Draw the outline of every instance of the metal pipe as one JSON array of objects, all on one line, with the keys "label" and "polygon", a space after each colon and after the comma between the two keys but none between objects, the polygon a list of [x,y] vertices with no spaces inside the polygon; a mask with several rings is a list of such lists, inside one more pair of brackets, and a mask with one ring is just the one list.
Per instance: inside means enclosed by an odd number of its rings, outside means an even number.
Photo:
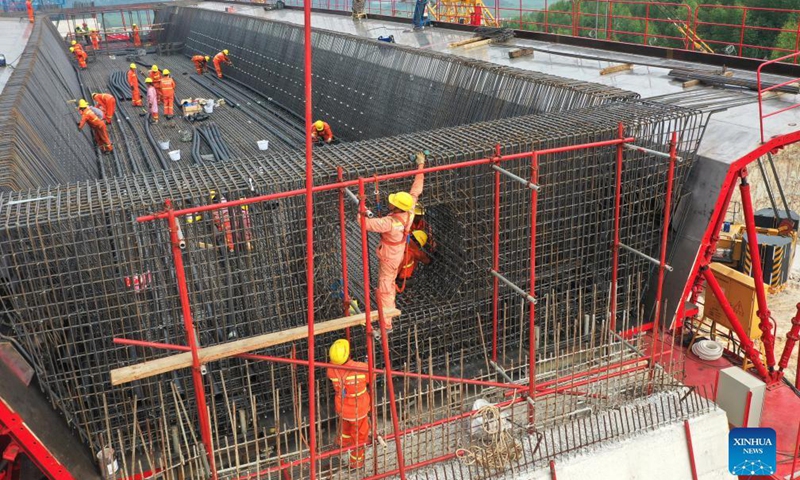
[{"label": "metal pipe", "polygon": [[537,304],[537,298],[533,297],[523,290],[514,284],[509,280],[505,277],[494,270],[490,270],[490,273],[496,278],[502,281],[513,290],[532,304]]},{"label": "metal pipe", "polygon": [[[536,242],[538,203],[538,188],[533,188],[531,191],[530,203],[531,201],[531,227],[530,250],[530,261],[529,296],[535,298],[536,260]],[[529,302],[529,365],[528,369],[529,377],[529,398],[534,395],[535,387],[535,369],[536,361],[535,328],[535,308],[536,302]],[[531,179],[530,183],[534,185],[538,184],[538,154],[534,152],[531,159]],[[529,405],[529,425],[535,425],[535,404]]]},{"label": "metal pipe", "polygon": [[507,176],[513,180],[527,187],[538,191],[540,188],[540,186],[530,182],[496,165],[492,165],[491,167],[498,172],[503,174]]},{"label": "metal pipe", "polygon": [[[667,159],[669,159],[672,157],[671,153],[665,153],[651,149],[631,144],[624,144],[623,148],[634,151],[645,153]],[[676,162],[683,162],[683,158],[679,156],[675,156]]]},{"label": "metal pipe", "polygon": [[[790,218],[790,211],[788,203],[780,181],[780,177],[779,176],[772,157],[772,153],[768,152],[767,155],[767,159],[774,177],[776,181],[776,186],[784,208],[786,214],[786,218]],[[800,36],[797,37],[800,39]]]},{"label": "metal pipe", "polygon": [[[357,206],[361,205],[358,198],[355,194],[353,194],[351,190],[347,188],[343,188],[342,190],[353,203]],[[369,218],[373,218],[374,216],[373,212],[369,209],[365,208],[364,211],[368,219]]]},{"label": "metal pipe", "polygon": [[[612,252],[612,274],[610,304],[610,318],[609,327],[611,331],[616,331],[617,301],[619,253],[620,239],[619,233],[620,229],[621,195],[622,174],[623,162],[623,144],[618,144],[616,150],[615,186],[614,217]],[[624,127],[621,121],[618,125],[618,135],[620,139],[624,136]]]},{"label": "metal pipe", "polygon": [[[621,248],[626,250],[639,256],[644,259],[649,261],[657,266],[661,267],[661,262],[657,259],[626,245],[620,242],[619,245]],[[666,264],[662,267],[671,272],[674,270],[672,266]]]},{"label": "metal pipe", "polygon": [[[493,271],[499,271],[499,249],[500,241],[499,237],[500,221],[500,172],[495,171],[494,176],[494,200],[493,241]],[[492,361],[496,362],[498,358],[498,341],[499,319],[499,279],[493,275],[492,317]],[[498,159],[500,155],[500,147],[498,144],[496,148]]]}]

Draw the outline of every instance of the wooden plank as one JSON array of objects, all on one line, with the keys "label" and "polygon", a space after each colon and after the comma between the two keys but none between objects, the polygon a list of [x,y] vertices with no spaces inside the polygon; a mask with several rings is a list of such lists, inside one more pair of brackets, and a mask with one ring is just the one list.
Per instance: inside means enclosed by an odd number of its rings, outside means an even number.
[{"label": "wooden plank", "polygon": [[480,41],[482,40],[481,37],[473,37],[459,41],[450,43],[447,45],[451,48],[457,47],[461,46]]},{"label": "wooden plank", "polygon": [[623,71],[632,70],[634,64],[626,63],[624,64],[614,65],[605,68],[601,70],[600,75],[606,75]]},{"label": "wooden plank", "polygon": [[690,80],[682,83],[683,88],[687,88],[695,86],[700,84],[701,83],[700,81],[695,79],[696,80]]},{"label": "wooden plank", "polygon": [[534,54],[534,50],[531,48],[516,48],[508,52],[508,57],[512,59],[517,58],[524,56],[531,56]]},{"label": "wooden plank", "polygon": [[[201,365],[219,360],[281,344],[287,343],[308,337],[308,329],[305,325],[281,331],[265,334],[232,342],[198,349],[198,353]],[[114,386],[192,366],[192,352],[183,352],[178,354],[112,370],[111,375],[111,382]],[[365,325],[366,314],[359,314],[340,318],[315,324],[315,335],[341,330],[352,326]],[[401,312],[396,309],[383,310],[386,317],[397,317]],[[378,320],[378,311],[371,311],[372,322]]]},{"label": "wooden plank", "polygon": [[475,42],[473,42],[463,46],[463,49],[467,50],[468,49],[476,48],[490,44],[496,41],[495,40],[495,39],[488,38],[490,39],[486,39]]}]

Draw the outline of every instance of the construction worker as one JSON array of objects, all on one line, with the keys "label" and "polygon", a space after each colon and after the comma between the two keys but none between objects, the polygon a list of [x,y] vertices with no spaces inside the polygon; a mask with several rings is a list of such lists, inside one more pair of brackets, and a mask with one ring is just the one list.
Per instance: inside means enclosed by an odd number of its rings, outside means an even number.
[{"label": "construction worker", "polygon": [[206,72],[207,68],[207,64],[211,57],[202,55],[194,55],[191,59],[195,66],[198,75],[202,75]]},{"label": "construction worker", "polygon": [[424,206],[419,202],[415,205],[414,212],[414,219],[411,227],[411,231],[420,230],[426,234],[428,247],[426,250],[430,252],[434,252],[436,248],[436,243],[431,233],[430,227],[425,218],[426,211]]},{"label": "construction worker", "polygon": [[115,112],[116,106],[116,100],[113,95],[105,93],[92,93],[92,98],[95,103],[95,106],[102,111],[106,124],[110,124]]},{"label": "construction worker", "polygon": [[317,120],[312,126],[310,134],[311,138],[313,142],[318,143],[324,142],[330,144],[334,139],[332,131],[329,124],[321,120]]},{"label": "construction worker", "polygon": [[168,69],[164,69],[162,73],[161,85],[162,103],[165,117],[169,120],[173,117],[174,97],[176,83],[170,75],[170,71]]},{"label": "construction worker", "polygon": [[221,66],[222,63],[225,63],[229,65],[233,65],[228,56],[229,52],[226,48],[213,57],[213,62],[214,66],[217,76],[221,79],[223,78]]},{"label": "construction worker", "polygon": [[[229,212],[227,208],[222,208],[212,211],[212,217],[217,230],[224,234],[225,241],[228,252],[234,252],[234,244]],[[222,203],[227,203],[226,198],[212,189],[210,192],[210,197],[211,203],[217,204]]]},{"label": "construction worker", "polygon": [[99,45],[100,37],[98,31],[95,29],[91,29],[90,35],[90,39],[94,50],[96,51],[99,50]]},{"label": "construction worker", "polygon": [[157,65],[153,64],[150,71],[149,76],[152,80],[153,85],[156,90],[158,103],[162,103],[162,98],[161,85],[162,75]]},{"label": "construction worker", "polygon": [[73,53],[80,68],[84,69],[88,68],[87,67],[86,59],[87,61],[88,56],[85,52],[80,44],[73,40],[70,48],[70,52]]},{"label": "construction worker", "polygon": [[142,43],[140,38],[139,29],[136,23],[132,24],[132,39],[134,46],[139,47],[143,44]]},{"label": "construction worker", "polygon": [[158,123],[159,119],[159,116],[157,92],[153,84],[153,79],[149,77],[145,79],[145,83],[147,87],[147,106],[150,113],[150,117],[149,121],[153,124]]},{"label": "construction worker", "polygon": [[411,233],[404,257],[397,275],[397,280],[405,283],[413,274],[418,263],[429,265],[432,261],[428,254],[423,250],[428,240],[427,234],[421,230],[415,230]]},{"label": "construction worker", "polygon": [[[379,262],[379,273],[377,295],[383,310],[396,308],[395,300],[396,294],[395,280],[403,259],[406,247],[406,236],[410,229],[414,206],[423,190],[424,173],[417,173],[409,192],[399,192],[389,195],[390,213],[384,217],[376,218],[365,218],[367,231],[381,233],[381,238],[377,250],[377,255]],[[425,154],[421,152],[416,154],[415,160],[419,169],[424,168],[425,160]],[[390,333],[392,329],[392,317],[385,316],[385,327]],[[359,222],[361,212],[359,210]],[[376,335],[380,331],[376,329]]]},{"label": "construction worker", "polygon": [[137,67],[135,63],[131,63],[127,75],[127,80],[130,86],[132,94],[132,106],[142,106],[142,101],[139,86],[138,76],[137,71]]},{"label": "construction worker", "polygon": [[430,25],[430,21],[429,19],[427,10],[428,0],[416,0],[412,20],[413,26],[413,30],[416,31],[423,29],[425,27]]},{"label": "construction worker", "polygon": [[84,43],[88,46],[90,42],[89,34],[89,30],[88,26],[86,22],[82,22],[82,31]]},{"label": "construction worker", "polygon": [[83,35],[83,31],[81,27],[80,26],[76,24],[76,26],[74,30],[75,32],[75,39],[72,44],[74,46],[76,42],[81,40],[80,39]]},{"label": "construction worker", "polygon": [[27,13],[29,20],[30,23],[34,23],[35,19],[34,15],[34,11],[32,3],[32,0],[26,0],[26,5]]},{"label": "construction worker", "polygon": [[101,149],[103,153],[108,154],[112,153],[113,149],[105,124],[101,118],[97,116],[93,110],[89,106],[86,100],[80,98],[78,105],[81,115],[81,120],[78,124],[78,129],[81,130],[87,122],[92,130],[94,141]]},{"label": "construction worker", "polygon": [[367,368],[367,363],[355,361],[350,358],[350,343],[345,339],[339,339],[332,344],[329,351],[330,362],[342,368],[328,367],[327,376],[332,382],[335,393],[335,410],[340,417],[341,447],[345,448],[361,445],[349,451],[349,463],[351,468],[360,468],[364,466],[365,449],[364,445],[368,440],[370,432],[369,415],[371,408],[371,400],[369,392],[370,381],[367,372],[348,370],[347,367]]}]

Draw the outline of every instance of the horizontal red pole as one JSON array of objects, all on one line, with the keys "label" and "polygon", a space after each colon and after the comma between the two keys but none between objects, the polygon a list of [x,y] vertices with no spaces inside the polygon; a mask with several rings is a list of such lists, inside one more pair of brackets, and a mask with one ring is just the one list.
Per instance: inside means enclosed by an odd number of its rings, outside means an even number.
[{"label": "horizontal red pole", "polygon": [[[618,368],[623,368],[636,363],[649,360],[644,357],[637,357],[639,358],[630,359],[603,366],[550,380],[541,383],[537,383],[536,388],[537,392],[542,391],[547,387],[566,382],[574,382],[567,385],[563,385],[557,388],[573,388],[575,385],[574,380],[592,375],[594,375]],[[506,392],[505,395],[509,396],[514,394],[514,392]]]},{"label": "horizontal red pole", "polygon": [[[528,386],[462,378],[410,372],[396,371],[392,370],[392,376],[415,378],[427,380],[439,381],[516,390],[526,390]],[[152,342],[120,338],[114,338],[113,343],[121,345],[148,347],[167,350],[184,351],[191,351],[189,346]],[[256,361],[264,361],[305,366],[309,365],[308,360],[287,358],[254,354],[239,354],[234,357],[238,358]],[[369,372],[366,367],[346,367],[324,362],[314,361],[315,365],[321,368],[334,368],[360,372]],[[375,368],[374,372],[385,376],[385,370]]]},{"label": "horizontal red pole", "polygon": [[787,107],[781,109],[762,116],[762,119],[770,117],[792,109],[796,108],[800,106],[800,103]]},{"label": "horizontal red pole", "polygon": [[768,87],[764,88],[761,89],[761,92],[766,92],[785,86],[795,84],[799,82],[800,82],[800,78],[796,78],[779,84],[772,85]]},{"label": "horizontal red pole", "polygon": [[[405,465],[405,471],[409,470],[423,468],[435,464],[451,460],[457,457],[457,453],[449,453],[444,455],[409,465]],[[395,469],[390,471],[367,477],[363,480],[377,480],[393,476],[399,474],[399,469]]]},{"label": "horizontal red pole", "polygon": [[624,331],[619,334],[623,339],[628,339],[632,337],[637,334],[642,333],[649,331],[653,329],[653,322],[649,322],[637,327],[635,327]]}]

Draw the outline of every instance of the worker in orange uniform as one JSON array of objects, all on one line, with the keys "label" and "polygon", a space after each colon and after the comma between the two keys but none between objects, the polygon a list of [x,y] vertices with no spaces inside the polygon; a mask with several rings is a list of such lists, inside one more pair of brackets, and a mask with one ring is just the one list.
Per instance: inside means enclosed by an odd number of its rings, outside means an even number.
[{"label": "worker in orange uniform", "polygon": [[152,80],[153,85],[156,90],[157,94],[157,99],[158,103],[162,103],[162,98],[161,85],[162,75],[157,65],[153,64],[150,71],[149,76]]},{"label": "worker in orange uniform", "polygon": [[403,260],[397,274],[397,280],[404,284],[412,276],[418,263],[428,265],[433,261],[428,254],[423,250],[428,240],[427,234],[421,230],[415,230],[411,233]]},{"label": "worker in orange uniform", "polygon": [[199,75],[203,75],[207,69],[207,64],[211,57],[200,55],[199,54],[192,57],[191,59],[195,66],[196,70]]},{"label": "worker in orange uniform", "polygon": [[[212,213],[213,220],[216,227],[224,236],[227,249],[230,253],[234,251],[234,247],[233,234],[231,226],[230,216],[227,208],[220,208],[222,209],[213,210]],[[227,203],[226,198],[212,189],[210,192],[210,199],[213,204]]]},{"label": "worker in orange uniform", "polygon": [[368,441],[370,432],[369,416],[371,408],[371,400],[369,392],[369,381],[367,372],[348,370],[347,367],[367,368],[367,363],[355,361],[350,358],[350,343],[345,339],[339,339],[332,344],[329,351],[330,362],[341,367],[337,368],[331,367],[327,368],[327,376],[332,382],[335,394],[335,410],[340,417],[341,427],[341,448],[356,447],[349,451],[349,463],[351,468],[360,468],[364,466],[365,449],[364,444]]},{"label": "worker in orange uniform", "polygon": [[127,75],[127,80],[131,89],[132,97],[132,106],[142,106],[142,100],[140,92],[139,85],[137,70],[137,67],[135,63],[131,63]]},{"label": "worker in orange uniform", "polygon": [[95,103],[95,106],[103,112],[106,124],[111,124],[116,108],[116,99],[111,94],[103,93],[92,93],[92,98]]},{"label": "worker in orange uniform", "polygon": [[90,39],[94,50],[96,51],[99,50],[99,45],[100,37],[98,31],[95,29],[91,29],[90,35]]},{"label": "worker in orange uniform", "polygon": [[82,69],[86,69],[87,65],[86,61],[88,56],[83,49],[80,44],[73,40],[72,42],[73,46],[70,47],[70,52],[73,53],[80,68]]},{"label": "worker in orange uniform", "polygon": [[143,44],[142,43],[140,38],[139,29],[136,23],[132,24],[132,39],[134,46],[139,47]]},{"label": "worker in orange uniform", "polygon": [[228,65],[233,65],[228,56],[229,52],[226,48],[213,57],[213,62],[216,73],[218,78],[222,79],[223,77],[221,66],[222,62]]},{"label": "worker in orange uniform", "polygon": [[312,126],[310,133],[311,138],[314,143],[324,142],[330,144],[334,139],[332,131],[330,126],[328,123],[321,120],[317,120]]},{"label": "worker in orange uniform", "polygon": [[426,234],[427,240],[427,246],[426,250],[430,252],[435,252],[436,248],[436,242],[432,235],[430,227],[425,218],[426,211],[424,206],[418,202],[414,209],[414,217],[411,228],[411,231],[420,230]]},{"label": "worker in orange uniform", "polygon": [[164,114],[169,121],[173,116],[175,86],[175,82],[170,75],[170,71],[168,69],[164,69],[162,73],[161,86],[162,101]]},{"label": "worker in orange uniform", "polygon": [[159,112],[158,105],[157,92],[153,84],[152,78],[148,77],[145,80],[145,84],[147,87],[147,106],[150,113],[149,121],[153,124],[158,123],[159,119]]},{"label": "worker in orange uniform", "polygon": [[[396,307],[395,301],[396,293],[395,281],[404,256],[406,244],[406,236],[413,220],[413,209],[423,190],[424,173],[416,173],[410,192],[398,192],[389,195],[390,213],[384,217],[376,218],[365,218],[367,231],[380,233],[381,237],[377,250],[377,255],[379,262],[379,272],[377,296],[384,311]],[[419,169],[425,168],[425,154],[421,152],[416,154],[416,163]],[[385,316],[385,327],[389,333],[392,329],[392,317]],[[376,337],[379,333],[379,329],[374,329]],[[361,213],[359,210],[359,222]]]},{"label": "worker in orange uniform", "polygon": [[35,19],[34,15],[34,11],[32,3],[32,0],[26,0],[26,5],[27,13],[29,20],[30,23],[34,23]]},{"label": "worker in orange uniform", "polygon": [[112,153],[113,149],[105,124],[102,119],[97,116],[89,107],[88,103],[84,99],[80,99],[78,105],[81,115],[81,120],[78,124],[78,129],[81,130],[87,122],[92,130],[94,141],[101,149],[103,153],[108,154]]}]

